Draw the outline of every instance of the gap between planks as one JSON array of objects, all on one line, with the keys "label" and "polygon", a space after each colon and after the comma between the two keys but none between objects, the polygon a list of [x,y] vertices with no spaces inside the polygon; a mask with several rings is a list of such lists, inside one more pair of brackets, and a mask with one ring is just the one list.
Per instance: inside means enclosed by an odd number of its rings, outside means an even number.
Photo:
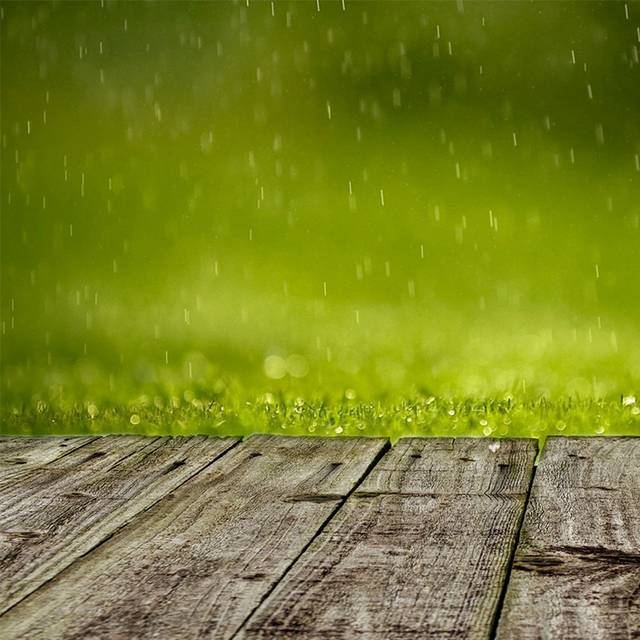
[{"label": "gap between planks", "polygon": [[619,639],[640,638],[640,437],[617,437],[569,438],[553,437],[549,439],[533,485],[496,635],[500,640],[550,638],[581,640],[585,638]]},{"label": "gap between planks", "polygon": [[278,585],[287,575],[295,565],[307,551],[316,538],[321,534],[349,498],[360,486],[390,448],[392,444],[388,439],[378,452],[365,471],[362,477],[357,481],[349,492],[345,496],[340,498],[335,507],[313,536],[286,568],[280,577],[246,616],[237,629],[229,638],[235,639],[243,628],[258,609],[271,595]]}]

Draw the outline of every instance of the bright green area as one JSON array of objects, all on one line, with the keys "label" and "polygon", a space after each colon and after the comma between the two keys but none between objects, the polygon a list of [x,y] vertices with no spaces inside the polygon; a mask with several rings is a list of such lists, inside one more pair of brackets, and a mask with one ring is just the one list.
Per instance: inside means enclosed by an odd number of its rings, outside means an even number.
[{"label": "bright green area", "polygon": [[640,5],[636,2],[350,2],[128,2],[1,3],[2,183],[2,326],[1,433],[96,432],[206,433],[425,434],[515,435],[640,433]]}]

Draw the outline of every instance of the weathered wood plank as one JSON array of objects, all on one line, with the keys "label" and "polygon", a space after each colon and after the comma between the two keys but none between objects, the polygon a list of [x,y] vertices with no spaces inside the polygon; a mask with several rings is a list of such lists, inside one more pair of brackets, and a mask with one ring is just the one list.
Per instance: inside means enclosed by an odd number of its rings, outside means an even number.
[{"label": "weathered wood plank", "polygon": [[138,513],[146,509],[215,459],[235,443],[238,439],[197,438],[149,438],[133,436],[101,437],[45,465],[13,472],[10,476],[0,476],[0,612],[4,612],[111,535]]},{"label": "weathered wood plank", "polygon": [[158,638],[230,637],[284,573],[385,448],[385,439],[332,439],[252,437],[160,502],[106,542],[0,618],[0,635],[4,638],[73,638],[98,637],[121,638]]},{"label": "weathered wood plank", "polygon": [[628,639],[640,637],[640,438],[549,438],[537,472],[517,550],[498,630],[498,638]]},{"label": "weathered wood plank", "polygon": [[381,638],[434,637],[487,638],[490,634],[520,524],[537,450],[535,440],[492,441],[472,439],[411,439],[401,440],[375,468],[242,629],[239,638]]},{"label": "weathered wood plank", "polygon": [[58,458],[68,454],[72,451],[91,442],[95,437],[6,437],[0,437],[0,477],[7,473],[49,463]]},{"label": "weathered wood plank", "polygon": [[495,440],[468,438],[405,438],[389,451],[357,490],[357,494],[373,493],[396,494],[456,495],[462,493],[472,495],[520,495],[527,492],[532,472],[531,453],[537,451],[536,440]]}]

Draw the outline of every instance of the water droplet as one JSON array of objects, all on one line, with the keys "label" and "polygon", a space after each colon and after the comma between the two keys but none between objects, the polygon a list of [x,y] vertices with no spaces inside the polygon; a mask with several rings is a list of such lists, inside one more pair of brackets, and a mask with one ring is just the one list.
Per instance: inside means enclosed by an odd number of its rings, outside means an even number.
[{"label": "water droplet", "polygon": [[268,355],[264,361],[264,371],[267,376],[272,379],[282,379],[287,373],[287,364],[283,357],[276,355]]},{"label": "water droplet", "polygon": [[308,362],[305,357],[301,355],[293,354],[286,359],[286,367],[287,371],[292,377],[299,378],[306,376],[309,370]]}]

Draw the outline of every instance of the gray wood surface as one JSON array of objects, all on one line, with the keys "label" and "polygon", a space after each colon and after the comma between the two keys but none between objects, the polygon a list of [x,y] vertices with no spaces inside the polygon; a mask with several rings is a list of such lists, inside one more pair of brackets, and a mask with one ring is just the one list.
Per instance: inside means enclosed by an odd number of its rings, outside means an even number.
[{"label": "gray wood surface", "polygon": [[340,439],[259,437],[250,438],[176,490],[88,555],[79,560],[0,618],[0,638],[159,638],[230,637],[286,571],[386,447],[386,439]]},{"label": "gray wood surface", "polygon": [[235,443],[238,439],[196,438],[149,438],[134,436],[106,437],[94,439],[62,456],[48,455],[57,450],[54,442],[33,443],[34,450],[23,450],[19,457],[32,461],[51,460],[39,466],[25,464],[22,469],[0,477],[0,613],[5,611],[111,535],[138,513],[148,508],[214,460]]},{"label": "gray wood surface", "polygon": [[503,639],[551,638],[574,639],[617,639],[640,638],[640,438],[549,438],[547,442],[533,487],[516,555],[497,635]]},{"label": "gray wood surface", "polygon": [[2,436],[0,440],[0,477],[18,470],[22,471],[27,468],[49,463],[58,458],[68,454],[74,450],[93,441],[96,437],[10,437]]},{"label": "gray wood surface", "polygon": [[516,539],[538,449],[535,440],[494,441],[473,439],[403,439],[390,450],[245,625],[239,638],[405,638],[409,637],[484,638],[490,637]]}]

